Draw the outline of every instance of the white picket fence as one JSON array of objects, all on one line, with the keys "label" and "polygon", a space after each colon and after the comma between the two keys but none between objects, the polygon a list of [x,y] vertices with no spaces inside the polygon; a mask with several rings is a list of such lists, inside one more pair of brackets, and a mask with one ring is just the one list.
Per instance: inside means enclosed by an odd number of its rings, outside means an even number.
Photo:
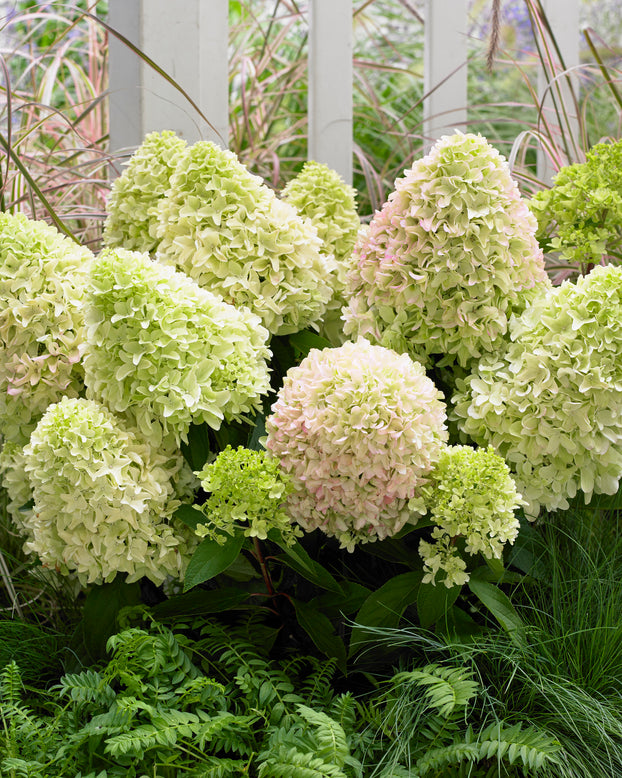
[{"label": "white picket fence", "polygon": [[[135,149],[147,132],[171,128],[191,143],[201,138],[227,144],[228,108],[228,0],[129,0],[109,0],[109,24],[147,55],[188,93],[212,126],[203,121],[189,102],[169,83],[116,37],[110,36],[110,136],[112,151]],[[349,182],[352,176],[352,16],[354,0],[308,0],[309,45],[308,94],[309,139],[307,157],[329,164]],[[467,0],[425,0],[424,89],[424,135],[430,143],[448,130],[465,127],[467,119]],[[579,0],[542,0],[542,5],[553,30],[567,69],[579,65]]]}]

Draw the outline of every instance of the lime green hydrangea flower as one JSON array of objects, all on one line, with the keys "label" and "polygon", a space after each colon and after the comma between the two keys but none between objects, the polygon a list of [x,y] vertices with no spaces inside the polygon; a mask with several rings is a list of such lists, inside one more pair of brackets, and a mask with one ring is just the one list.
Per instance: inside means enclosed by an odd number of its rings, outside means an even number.
[{"label": "lime green hydrangea flower", "polygon": [[287,511],[309,533],[317,528],[339,540],[342,547],[352,550],[357,543],[371,542],[394,535],[407,523],[415,523],[426,510],[421,491],[447,439],[445,409],[441,395],[420,364],[403,355],[360,339],[357,343],[349,342],[338,348],[312,349],[300,365],[289,370],[266,424],[268,450],[291,477],[294,489],[288,500]]},{"label": "lime green hydrangea flower", "polygon": [[277,530],[285,542],[292,544],[302,533],[290,520],[283,506],[292,490],[290,479],[281,469],[277,461],[266,456],[266,452],[250,450],[240,446],[235,450],[228,445],[211,464],[207,464],[198,475],[202,486],[210,495],[201,508],[208,521],[197,526],[196,531],[200,537],[208,537],[224,543],[227,535],[233,535],[238,530],[242,530],[245,536],[265,540],[272,529]]},{"label": "lime green hydrangea flower", "polygon": [[464,551],[470,555],[480,554],[489,559],[501,559],[505,544],[515,542],[519,529],[519,523],[515,513],[516,509],[524,504],[506,463],[492,448],[474,449],[468,446],[451,446],[442,450],[428,486],[424,487],[431,517],[437,526],[432,531],[433,543],[421,541],[419,551],[424,560],[424,582],[435,583],[436,575],[442,570],[446,574],[444,582],[447,587],[464,584],[468,579],[466,566],[454,544],[457,537],[464,541]]},{"label": "lime green hydrangea flower", "polygon": [[619,262],[622,243],[622,140],[614,143],[601,143],[596,145],[587,153],[585,162],[562,167],[554,179],[552,187],[538,193],[529,203],[538,220],[538,230],[536,235],[545,253],[558,252],[561,258],[574,263],[583,268],[590,264],[600,264],[604,256],[611,262]]},{"label": "lime green hydrangea flower", "polygon": [[0,435],[23,446],[48,405],[65,396],[78,396],[83,388],[83,368],[81,362],[84,347],[84,324],[81,309],[92,254],[42,221],[34,221],[21,214],[0,213]]},{"label": "lime green hydrangea flower", "polygon": [[312,325],[321,318],[332,295],[334,260],[321,253],[322,245],[312,224],[301,218],[294,207],[281,201],[257,176],[253,176],[238,160],[235,154],[208,142],[197,142],[183,153],[170,180],[170,189],[159,204],[158,258],[184,272],[204,288],[223,297],[225,301],[239,307],[245,306],[257,314],[272,335],[293,333]]},{"label": "lime green hydrangea flower", "polygon": [[470,376],[457,382],[454,413],[461,429],[480,445],[492,445],[506,460],[514,472],[519,490],[528,503],[527,514],[535,518],[543,505],[549,510],[568,509],[568,500],[582,490],[588,502],[593,493],[616,494],[622,472],[622,275],[621,266],[600,266],[574,283],[566,282],[539,299],[511,324],[511,342],[504,353],[483,358]]},{"label": "lime green hydrangea flower", "polygon": [[345,341],[341,311],[346,303],[345,288],[350,258],[361,226],[356,207],[356,193],[353,187],[346,184],[336,171],[321,162],[309,161],[303,167],[302,171],[286,185],[281,194],[283,200],[294,205],[299,213],[311,221],[323,243],[323,253],[334,256],[337,265],[333,280],[333,295],[322,318],[320,333],[333,345],[340,345]]},{"label": "lime green hydrangea flower", "polygon": [[180,501],[173,498],[172,478],[181,464],[155,452],[130,430],[122,428],[117,418],[106,408],[90,400],[66,398],[48,409],[32,434],[30,442],[24,449],[24,466],[34,497],[34,509],[24,520],[27,537],[24,549],[39,556],[43,565],[65,574],[74,572],[83,584],[109,582],[119,573],[127,573],[127,581],[135,581],[145,576],[159,585],[168,575],[181,579],[193,547],[193,534],[170,520]]},{"label": "lime green hydrangea flower", "polygon": [[157,203],[169,188],[169,180],[178,159],[186,146],[186,142],[171,131],[150,133],[129,160],[123,174],[114,180],[107,203],[107,217],[104,225],[103,244],[111,248],[122,248],[143,252],[154,253],[159,242],[156,236],[157,216]]},{"label": "lime green hydrangea flower", "polygon": [[346,335],[362,335],[371,341],[409,354],[424,364],[457,364],[465,367],[484,354],[496,352],[505,337],[511,315],[522,311],[537,289],[549,286],[541,251],[535,239],[536,220],[521,197],[504,158],[481,136],[458,134],[442,138],[426,156],[416,162],[395,185],[387,203],[372,219],[366,238],[356,245],[346,293],[351,298],[344,312]]},{"label": "lime green hydrangea flower", "polygon": [[86,310],[88,349],[85,359],[85,377],[89,397],[101,401],[115,412],[125,414],[147,440],[158,446],[164,441],[174,446],[184,439],[191,424],[206,423],[217,429],[223,420],[236,420],[259,409],[261,396],[270,388],[266,360],[271,356],[266,346],[267,333],[256,316],[245,309],[237,309],[197,285],[184,274],[149,260],[149,255],[117,249],[103,252],[93,264]]}]

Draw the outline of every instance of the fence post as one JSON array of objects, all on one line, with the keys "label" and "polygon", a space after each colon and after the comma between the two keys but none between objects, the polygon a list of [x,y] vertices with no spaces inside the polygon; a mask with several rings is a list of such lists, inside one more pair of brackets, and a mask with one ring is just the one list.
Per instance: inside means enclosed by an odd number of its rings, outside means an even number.
[{"label": "fence post", "polygon": [[141,143],[147,132],[171,129],[190,142],[201,139],[213,140],[223,145],[227,145],[228,109],[228,0],[176,0],[174,12],[170,0],[109,0],[109,24],[147,55],[185,90],[198,106],[215,129],[210,128],[184,96],[110,32],[109,40],[110,150],[115,152],[121,149],[131,150]]},{"label": "fence post", "polygon": [[[573,91],[578,97],[579,83],[576,74],[571,76],[569,85],[567,78],[562,73],[577,67],[580,62],[580,0],[541,0],[542,7],[560,51],[564,66],[563,70],[555,51],[555,72],[548,76],[541,68],[538,77],[539,98],[543,103],[543,114],[557,141],[561,139],[562,132],[567,136],[569,156],[558,160],[557,165],[553,165],[546,153],[540,149],[538,153],[538,177],[545,182],[550,184],[557,166],[581,160],[579,132],[580,127],[573,99]],[[554,105],[567,110],[566,119],[563,114],[555,114]]]},{"label": "fence post", "polygon": [[327,164],[341,175],[348,184],[352,182],[353,126],[352,93],[353,87],[352,0],[310,0],[309,5],[308,109],[308,158]]},{"label": "fence post", "polygon": [[425,146],[429,148],[442,135],[450,133],[455,129],[465,130],[467,119],[467,0],[426,0],[425,6],[424,73],[424,121],[423,130]]}]

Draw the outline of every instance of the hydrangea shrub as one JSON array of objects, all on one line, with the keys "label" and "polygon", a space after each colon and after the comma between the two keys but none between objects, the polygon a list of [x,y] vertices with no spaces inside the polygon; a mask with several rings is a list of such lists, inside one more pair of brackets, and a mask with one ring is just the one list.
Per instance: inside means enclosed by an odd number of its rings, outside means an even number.
[{"label": "hydrangea shrub", "polygon": [[356,207],[356,193],[353,187],[346,184],[338,173],[325,164],[309,160],[303,167],[300,173],[287,184],[281,194],[283,200],[294,205],[299,213],[310,220],[316,228],[324,247],[323,253],[334,256],[337,265],[333,278],[333,296],[322,319],[320,334],[327,338],[332,345],[340,345],[344,342],[343,325],[341,321],[341,311],[346,302],[344,294],[350,258],[361,226]]},{"label": "hydrangea shrub", "polygon": [[24,449],[24,466],[34,497],[34,508],[23,521],[27,532],[26,550],[39,556],[44,566],[56,569],[64,574],[75,573],[82,584],[109,582],[119,573],[125,573],[129,582],[139,580],[143,575],[158,584],[168,575],[180,578],[190,557],[189,532],[171,524],[170,517],[179,503],[172,496],[171,477],[182,462],[171,464],[170,459],[156,453],[130,430],[124,428],[109,410],[90,400],[65,398],[48,409],[32,434],[30,442]]},{"label": "hydrangea shrub", "polygon": [[169,180],[178,159],[187,144],[172,131],[151,132],[129,160],[124,172],[114,180],[107,203],[103,237],[104,245],[111,248],[122,248],[141,252],[154,253],[158,244],[156,234],[158,201],[163,197],[169,186]]},{"label": "hydrangea shrub", "polygon": [[622,285],[622,266],[599,266],[575,283],[566,282],[535,301],[511,326],[511,342],[504,354],[482,358],[473,374],[458,383],[455,401],[455,415],[462,430],[482,445],[490,444],[505,458],[515,474],[519,490],[529,504],[528,513],[535,517],[543,505],[549,510],[568,509],[568,500],[582,490],[588,502],[593,493],[615,494],[622,472]]},{"label": "hydrangea shrub", "polygon": [[209,493],[209,497],[200,507],[207,521],[198,525],[195,532],[201,537],[208,537],[224,543],[227,536],[234,535],[237,530],[243,531],[244,535],[265,540],[270,530],[276,530],[285,541],[292,544],[302,532],[292,524],[284,506],[291,489],[290,479],[280,467],[277,461],[267,456],[265,451],[250,450],[241,446],[234,450],[229,444],[211,464],[207,464],[198,475],[204,490]]},{"label": "hydrangea shrub", "polygon": [[426,491],[430,507],[430,516],[436,525],[432,532],[432,542],[420,541],[419,551],[424,560],[424,583],[436,583],[436,578],[441,571],[445,574],[443,582],[448,588],[469,581],[465,562],[454,540],[463,539],[465,552],[470,555],[480,554],[489,559],[501,559],[505,544],[515,542],[520,526],[514,511],[523,504],[507,464],[492,448],[474,449],[468,446],[449,446],[442,450]]},{"label": "hydrangea shrub", "polygon": [[83,390],[83,370],[81,362],[84,346],[84,324],[81,309],[89,266],[92,254],[42,221],[34,221],[21,214],[0,213],[0,435],[23,446],[48,405],[65,396],[76,396]]},{"label": "hydrangea shrub", "polygon": [[426,156],[416,162],[395,185],[395,190],[380,212],[374,216],[366,236],[356,246],[347,286],[348,306],[344,311],[346,334],[363,335],[371,341],[409,354],[427,365],[440,358],[446,365],[455,362],[464,367],[483,354],[494,353],[506,335],[510,315],[522,311],[537,289],[548,284],[541,251],[535,239],[536,220],[521,197],[504,158],[481,136],[460,133],[442,138]]},{"label": "hydrangea shrub", "polygon": [[440,394],[421,366],[408,357],[360,339],[357,343],[348,342],[337,348],[312,349],[300,365],[289,370],[266,424],[267,436],[266,446],[292,480],[293,490],[286,503],[290,516],[308,531],[319,528],[328,535],[338,538],[342,547],[352,550],[356,543],[373,541],[389,537],[427,511],[420,490],[437,460],[447,437],[445,426],[445,408]]},{"label": "hydrangea shrub", "polygon": [[321,318],[332,295],[333,259],[322,254],[322,245],[312,224],[300,216],[294,207],[281,201],[257,176],[253,176],[238,160],[234,153],[220,148],[213,143],[201,141],[190,146],[181,156],[170,180],[170,188],[158,207],[158,259],[184,272],[204,288],[223,297],[225,301],[238,307],[247,307],[260,317],[264,326],[273,334],[293,333],[312,325]]},{"label": "hydrangea shrub", "polygon": [[85,357],[85,377],[89,397],[101,401],[115,412],[126,414],[146,438],[156,445],[172,440],[175,445],[185,439],[191,424],[206,423],[217,429],[223,420],[235,420],[260,408],[260,398],[269,388],[267,361],[271,355],[266,346],[267,333],[256,316],[245,309],[237,309],[200,287],[184,274],[150,260],[147,254],[116,249],[103,252],[92,265],[90,292],[86,308],[88,351]]}]

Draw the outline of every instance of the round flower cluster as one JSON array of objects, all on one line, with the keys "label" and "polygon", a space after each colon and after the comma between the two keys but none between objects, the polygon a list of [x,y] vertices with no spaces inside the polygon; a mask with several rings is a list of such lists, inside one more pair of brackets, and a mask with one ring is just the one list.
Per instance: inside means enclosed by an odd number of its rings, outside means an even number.
[{"label": "round flower cluster", "polygon": [[432,532],[433,543],[421,540],[419,551],[424,560],[424,582],[435,583],[436,577],[441,570],[445,572],[445,586],[461,585],[467,581],[466,565],[453,540],[458,537],[464,540],[466,554],[473,555],[480,553],[488,559],[501,558],[505,544],[515,542],[520,526],[514,511],[523,503],[506,463],[492,448],[476,449],[466,446],[456,446],[443,449],[432,475],[431,484],[425,489],[432,519],[437,525]]},{"label": "round flower cluster", "polygon": [[506,460],[515,474],[519,490],[529,504],[528,513],[536,517],[542,504],[549,510],[568,509],[568,500],[582,489],[588,502],[593,492],[611,494],[616,493],[622,471],[622,275],[622,266],[600,266],[574,284],[567,282],[540,298],[517,319],[511,323],[511,342],[504,354],[483,358],[474,372],[463,381],[459,380],[455,403],[455,415],[462,430],[480,444],[491,444]]},{"label": "round flower cluster", "polygon": [[352,550],[356,543],[373,541],[390,536],[426,512],[420,489],[436,462],[447,436],[445,425],[445,408],[440,394],[421,366],[409,358],[361,339],[356,343],[349,342],[338,348],[312,349],[300,365],[289,370],[266,424],[268,450],[291,477],[294,490],[286,503],[290,516],[309,532],[320,527],[326,534],[338,538],[342,546]]},{"label": "round flower cluster", "polygon": [[349,262],[361,224],[357,213],[354,188],[346,184],[336,171],[322,163],[311,161],[305,164],[301,172],[286,185],[281,194],[284,201],[293,204],[300,214],[311,221],[324,245],[323,253],[334,256],[337,265],[333,280],[333,296],[322,319],[320,331],[332,344],[339,345],[344,342],[343,325],[341,318],[341,311],[346,302],[344,295]]},{"label": "round flower cluster", "polygon": [[150,133],[132,156],[122,174],[114,180],[107,203],[107,216],[104,226],[103,240],[105,246],[113,248],[119,247],[137,251],[152,253],[156,250],[158,243],[156,236],[157,216],[157,203],[169,188],[169,180],[179,156],[186,146],[186,142],[171,131]]},{"label": "round flower cluster", "polygon": [[246,306],[259,316],[270,333],[282,335],[299,331],[316,322],[321,318],[332,295],[332,278],[335,262],[321,253],[322,247],[315,228],[298,214],[293,206],[280,201],[260,178],[250,174],[233,153],[201,140],[182,153],[170,180],[170,188],[158,206],[158,258],[184,272],[202,287],[222,296],[225,301],[238,307]]},{"label": "round flower cluster", "polygon": [[84,347],[84,324],[80,307],[84,293],[91,253],[43,222],[30,220],[23,214],[0,213],[0,433],[4,438],[23,445],[50,403],[56,402],[63,396],[77,396],[83,388],[83,370],[80,364]]},{"label": "round flower cluster", "polygon": [[146,576],[159,585],[167,575],[181,577],[189,558],[192,533],[168,522],[179,502],[172,497],[170,460],[156,454],[133,433],[120,427],[118,420],[105,408],[90,400],[65,398],[47,410],[24,449],[24,468],[34,494],[34,509],[23,519],[28,537],[24,549],[38,555],[43,565],[67,574],[75,571],[82,584],[109,582],[119,573],[127,573],[127,581],[134,581]]},{"label": "round flower cluster", "polygon": [[347,285],[348,306],[344,311],[346,334],[363,335],[372,341],[411,355],[425,364],[435,361],[431,357],[443,357],[442,364],[457,362],[463,367],[483,354],[494,353],[505,335],[511,314],[522,310],[537,288],[548,285],[541,251],[534,237],[537,224],[510,175],[506,161],[481,136],[457,134],[442,139],[398,181],[385,206],[373,218],[366,237],[356,246]]},{"label": "round flower cluster", "polygon": [[185,275],[150,260],[148,255],[118,249],[103,252],[92,265],[90,292],[85,312],[87,328],[88,351],[85,357],[85,379],[89,397],[101,401],[116,413],[125,413],[145,438],[157,446],[164,441],[178,443],[185,439],[190,425],[204,423],[218,429],[223,419],[237,419],[259,407],[261,395],[269,391],[267,360],[271,355],[265,344],[268,334],[257,317],[245,309],[238,310],[197,285]]},{"label": "round flower cluster", "polygon": [[269,530],[276,530],[286,543],[293,544],[302,533],[290,520],[283,506],[291,489],[290,480],[280,467],[277,461],[266,456],[266,452],[252,450],[239,446],[236,451],[228,445],[211,464],[207,464],[198,475],[204,490],[211,494],[201,508],[208,521],[198,525],[195,532],[201,537],[207,536],[223,543],[228,535],[232,535],[240,528],[246,536],[266,540]]}]

